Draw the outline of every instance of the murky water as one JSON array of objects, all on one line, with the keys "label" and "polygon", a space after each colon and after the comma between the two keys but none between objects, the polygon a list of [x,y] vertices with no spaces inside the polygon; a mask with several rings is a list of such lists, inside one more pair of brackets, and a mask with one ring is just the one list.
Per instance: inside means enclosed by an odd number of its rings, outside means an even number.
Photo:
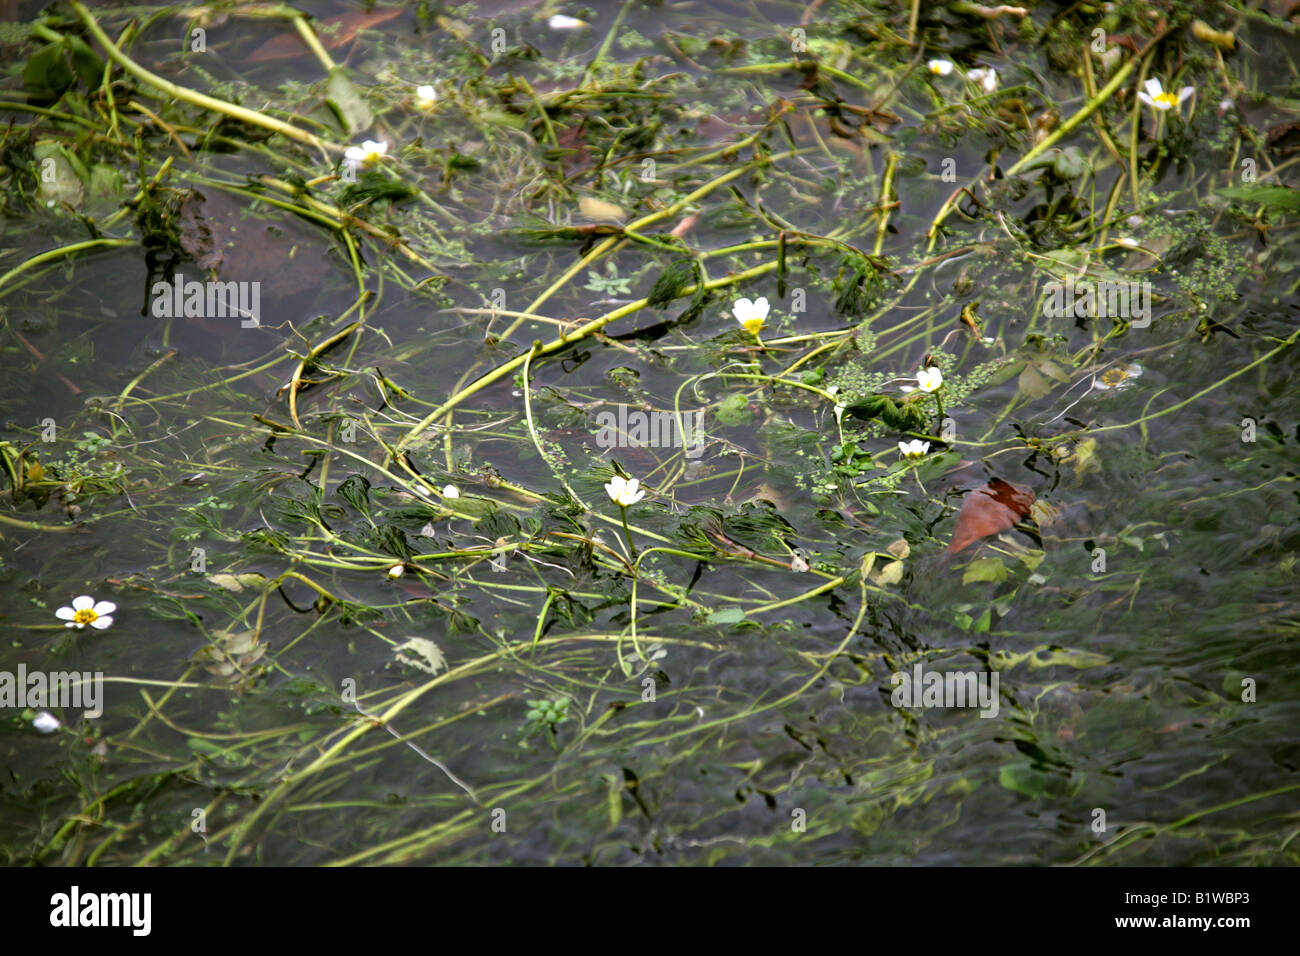
[{"label": "murky water", "polygon": [[[1265,137],[1291,120],[1285,88],[1261,64],[1296,52],[1293,39],[1256,22],[1229,67],[1252,91],[1220,114],[1213,69],[1190,69],[1198,100],[1187,127],[1140,110],[1143,174],[1134,206],[1127,109],[1106,113],[1122,163],[1086,124],[1060,143],[1081,147],[1091,173],[988,180],[988,156],[1004,174],[1033,141],[1023,124],[1054,101],[1063,119],[1082,107],[1079,81],[1029,41],[924,16],[931,54],[998,68],[1001,96],[963,120],[956,110],[980,91],[907,70],[906,15],[883,9],[808,11],[803,70],[785,69],[805,8],[785,4],[595,4],[586,29],[552,29],[538,8],[457,10],[440,23],[408,11],[329,51],[365,89],[377,122],[348,138],[320,102],[323,72],[309,53],[266,61],[253,52],[291,27],[234,19],[208,26],[209,54],[177,56],[180,20],[154,23],[131,55],[179,84],[225,98],[262,86],[333,142],[389,141],[388,193],[318,183],[311,196],[365,221],[342,233],[335,210],[297,203],[293,187],[336,171],[319,154],[255,137],[201,149],[202,128],[177,131],[187,150],[137,112],[122,127],[146,140],[147,175],[174,157],[155,200],[177,203],[181,255],[126,215],[104,234],[137,242],[58,258],[0,284],[6,369],[0,394],[8,461],[0,581],[0,669],[103,673],[103,716],[50,707],[64,726],[44,735],[15,706],[0,721],[0,846],[8,863],[466,863],[1273,864],[1295,861],[1300,615],[1294,576],[1299,537],[1295,214],[1256,230],[1213,193],[1239,182],[1239,126]],[[1041,296],[1083,250],[1096,275],[1153,283],[1151,324],[1047,315]],[[568,348],[539,356],[456,402],[449,428],[412,428],[466,385],[542,341],[643,298],[682,259],[690,282],[753,277],[631,313]],[[154,282],[207,277],[261,283],[259,327],[227,317],[157,315]],[[836,410],[823,394],[904,396],[928,355],[944,372],[943,415],[901,432]],[[601,446],[600,412],[704,411],[705,448]],[[892,676],[923,671],[998,674],[995,715],[964,707],[895,707]],[[955,555],[946,553],[965,497],[996,478],[1033,492],[1037,510]],[[0,269],[88,237],[75,212],[29,204],[13,192]],[[652,490],[627,513],[641,558],[635,605],[619,513],[603,491],[611,460]],[[117,603],[110,629],[66,630],[54,611],[82,593]],[[773,303],[761,346],[729,314],[741,294]],[[903,432],[935,439],[915,470],[896,470]],[[1259,153],[1264,182],[1295,184],[1286,151]],[[436,676],[410,664],[410,638],[436,642]],[[873,457],[854,474],[832,456],[850,438]],[[439,86],[436,113],[410,107],[414,84]],[[578,86],[598,52],[597,91],[534,103]],[[617,248],[549,291],[582,257],[612,238]],[[357,321],[362,325],[305,364],[290,408],[298,361]],[[672,214],[630,237],[614,227],[667,208]],[[972,194],[926,238],[958,183]],[[880,255],[854,306],[852,269]],[[535,701],[568,701],[552,733]],[[744,173],[675,209],[673,204],[741,166]],[[110,6],[94,9],[115,37],[126,20]],[[73,140],[54,116],[32,136]],[[1158,134],[1177,161],[1150,165]],[[123,165],[127,200],[141,187],[136,169]],[[321,20],[350,8],[305,4]]]}]

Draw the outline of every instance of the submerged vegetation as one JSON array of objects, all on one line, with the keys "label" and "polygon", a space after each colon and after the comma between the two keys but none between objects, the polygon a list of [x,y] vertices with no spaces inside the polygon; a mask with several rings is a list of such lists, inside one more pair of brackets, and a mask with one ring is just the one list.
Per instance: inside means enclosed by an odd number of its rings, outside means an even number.
[{"label": "submerged vegetation", "polygon": [[[102,676],[102,716],[55,704],[0,710],[0,862],[49,864],[831,862],[1300,863],[1294,796],[1300,788],[1297,423],[1300,20],[1280,3],[1134,2],[986,6],[975,3],[503,3],[90,5],[64,0],[0,29],[5,60],[0,267],[3,667]],[[994,676],[991,708],[896,693],[922,673]]]}]

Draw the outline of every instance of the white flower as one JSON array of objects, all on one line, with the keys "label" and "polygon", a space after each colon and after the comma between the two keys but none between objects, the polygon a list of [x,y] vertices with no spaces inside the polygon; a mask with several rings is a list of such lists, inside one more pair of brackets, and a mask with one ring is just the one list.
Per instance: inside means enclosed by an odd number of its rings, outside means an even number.
[{"label": "white flower", "polygon": [[430,109],[437,103],[437,94],[435,88],[430,85],[421,85],[416,89],[417,106],[422,109]]},{"label": "white flower", "polygon": [[1138,247],[1138,241],[1131,237],[1118,237],[1115,241],[1119,244],[1128,247]]},{"label": "white flower", "polygon": [[454,484],[449,484],[444,487],[442,494],[445,499],[456,499],[460,497],[459,489]]},{"label": "white flower", "polygon": [[75,597],[70,607],[61,607],[55,613],[58,618],[67,622],[65,626],[69,628],[83,629],[87,625],[100,630],[107,628],[112,624],[112,614],[116,609],[116,605],[108,601],[101,601],[97,603],[93,597],[86,595]]},{"label": "white flower", "polygon": [[943,377],[941,372],[937,367],[923,368],[917,375],[918,387],[925,392],[935,392],[943,385]]},{"label": "white flower", "polygon": [[1177,94],[1170,92],[1165,92],[1159,79],[1153,78],[1146,81],[1145,88],[1146,92],[1139,91],[1137,95],[1140,101],[1153,108],[1160,111],[1166,111],[1181,105],[1194,92],[1194,88],[1190,86],[1183,87]]},{"label": "white flower", "polygon": [[1126,388],[1132,384],[1132,380],[1142,375],[1144,369],[1137,363],[1121,363],[1103,372],[1100,376],[1094,376],[1092,388],[1103,391],[1115,389],[1117,390]]},{"label": "white flower", "polygon": [[622,507],[629,507],[643,498],[645,494],[645,490],[639,490],[639,480],[634,478],[629,480],[616,475],[604,487],[612,501]]},{"label": "white flower", "polygon": [[557,14],[550,17],[548,24],[551,30],[575,30],[587,26],[586,22],[570,16]]},{"label": "white flower", "polygon": [[347,148],[344,155],[344,162],[355,170],[364,166],[370,166],[378,163],[387,152],[388,145],[384,140],[378,141],[364,141],[361,147],[352,146]]},{"label": "white flower", "polygon": [[402,577],[405,573],[405,568],[403,564],[397,564],[390,568],[387,573],[389,578],[394,580]]},{"label": "white flower", "polygon": [[42,711],[34,718],[33,723],[34,728],[43,733],[50,733],[55,731],[61,726],[61,722],[55,717],[48,712]]},{"label": "white flower", "polygon": [[934,59],[927,62],[927,67],[931,73],[943,77],[950,75],[954,68],[954,64],[950,61],[945,59]]},{"label": "white flower", "polygon": [[747,298],[737,299],[733,304],[733,313],[737,321],[751,334],[757,336],[764,324],[770,309],[768,301],[764,296],[752,301]]},{"label": "white flower", "polygon": [[910,459],[914,459],[922,457],[927,454],[930,448],[930,443],[922,441],[918,439],[914,439],[908,442],[898,442],[900,452],[903,456]]},{"label": "white flower", "polygon": [[971,81],[980,85],[986,93],[992,93],[998,88],[998,76],[996,70],[991,67],[982,67],[971,70],[967,73],[967,78]]}]

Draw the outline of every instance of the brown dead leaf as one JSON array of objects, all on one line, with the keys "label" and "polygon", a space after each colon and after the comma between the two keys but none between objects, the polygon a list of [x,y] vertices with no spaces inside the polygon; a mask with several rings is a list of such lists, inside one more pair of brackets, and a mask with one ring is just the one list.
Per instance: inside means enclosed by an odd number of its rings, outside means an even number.
[{"label": "brown dead leaf", "polygon": [[959,512],[952,541],[947,549],[950,554],[956,553],[982,538],[998,533],[1011,527],[1030,513],[1036,497],[1031,490],[994,478],[985,485],[968,493]]},{"label": "brown dead leaf", "polygon": [[[375,27],[401,15],[403,10],[390,8],[371,12],[355,11],[319,21],[315,27],[318,36],[326,49],[335,50],[351,42],[360,30]],[[275,37],[258,47],[248,58],[249,63],[261,63],[293,58],[308,53],[308,49],[296,32],[292,30]]]}]

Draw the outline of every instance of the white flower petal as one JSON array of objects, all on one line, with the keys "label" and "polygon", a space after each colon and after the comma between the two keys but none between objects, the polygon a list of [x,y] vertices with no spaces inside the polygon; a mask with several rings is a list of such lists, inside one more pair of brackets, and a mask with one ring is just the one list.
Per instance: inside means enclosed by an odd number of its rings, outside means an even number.
[{"label": "white flower petal", "polygon": [[70,607],[61,607],[54,612],[59,619],[67,621],[71,621],[75,616],[75,610]]},{"label": "white flower petal", "polygon": [[70,621],[65,624],[65,628],[70,628],[81,629],[85,626],[74,621]]},{"label": "white flower petal", "polygon": [[1152,98],[1157,97],[1162,94],[1163,90],[1162,84],[1160,80],[1156,78],[1152,78],[1147,80],[1144,85],[1147,92]]},{"label": "white flower petal", "polygon": [[100,601],[94,605],[93,611],[97,615],[102,616],[111,615],[116,609],[116,604],[109,601]]},{"label": "white flower petal", "polygon": [[921,370],[917,375],[918,384],[921,389],[928,392],[932,392],[937,390],[943,385],[943,377],[941,371],[937,368],[927,368]]},{"label": "white flower petal", "polygon": [[1180,105],[1189,97],[1194,93],[1194,87],[1190,86],[1186,86],[1181,88],[1178,95],[1178,102]]},{"label": "white flower petal", "polygon": [[111,616],[102,616],[89,623],[91,627],[100,630],[106,629],[112,625],[113,619]]},{"label": "white flower petal", "polygon": [[1138,92],[1137,96],[1141,102],[1156,109],[1156,103],[1146,92]]},{"label": "white flower petal", "polygon": [[76,610],[81,610],[92,609],[95,603],[94,597],[87,595],[82,595],[75,598],[72,602],[72,607]]},{"label": "white flower petal", "polygon": [[457,487],[451,483],[444,487],[442,494],[444,498],[451,499],[456,499],[460,497],[460,493]]},{"label": "white flower petal", "polygon": [[61,726],[61,722],[55,717],[47,712],[42,711],[33,719],[33,727],[43,733],[50,733],[55,731]]}]

